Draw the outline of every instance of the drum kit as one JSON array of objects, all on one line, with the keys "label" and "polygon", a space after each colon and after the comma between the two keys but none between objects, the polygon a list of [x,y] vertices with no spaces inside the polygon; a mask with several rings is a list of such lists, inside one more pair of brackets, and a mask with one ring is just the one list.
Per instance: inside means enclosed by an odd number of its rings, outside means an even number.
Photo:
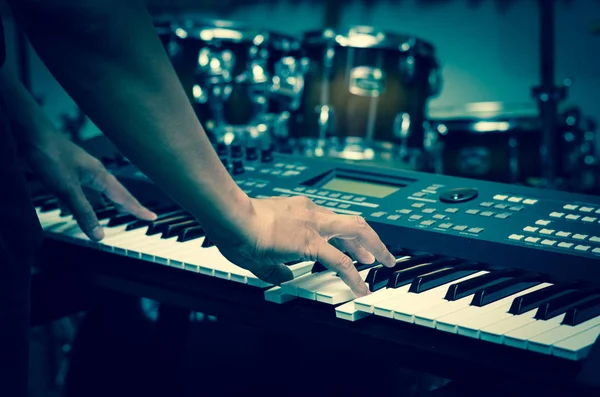
[{"label": "drum kit", "polygon": [[[383,31],[367,26],[309,31],[300,37],[250,27],[230,21],[185,19],[180,21],[156,22],[156,28],[184,88],[211,140],[216,144],[268,147],[280,152],[364,162],[403,168],[512,183],[541,185],[544,175],[540,152],[543,139],[543,128],[535,103],[515,106],[492,102],[474,103],[455,108],[430,110],[428,102],[443,90],[441,67],[432,44],[415,36]],[[558,177],[568,179],[570,184],[582,184],[584,170],[595,170],[595,125],[575,108],[560,109],[555,145],[558,149]]]}]

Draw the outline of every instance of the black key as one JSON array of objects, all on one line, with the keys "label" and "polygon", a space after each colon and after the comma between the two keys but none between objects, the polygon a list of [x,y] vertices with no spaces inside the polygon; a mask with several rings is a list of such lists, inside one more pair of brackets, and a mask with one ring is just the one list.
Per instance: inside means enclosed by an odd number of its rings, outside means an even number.
[{"label": "black key", "polygon": [[180,233],[177,240],[179,242],[184,242],[193,240],[204,236],[205,232],[202,226],[197,226],[193,227],[187,228],[180,232]]},{"label": "black key", "polygon": [[215,244],[207,237],[206,237],[201,246],[203,248],[207,248],[215,246]]},{"label": "black key", "polygon": [[38,207],[42,205],[46,202],[49,201],[56,199],[57,198],[53,195],[48,194],[44,195],[41,195],[33,198],[32,201],[34,207]]},{"label": "black key", "polygon": [[169,225],[180,223],[180,222],[189,220],[194,218],[189,214],[181,214],[183,215],[178,215],[158,220],[153,221],[145,234],[149,236],[153,235],[163,233]]},{"label": "black key", "polygon": [[134,215],[127,213],[120,213],[122,214],[117,214],[111,217],[109,221],[107,226],[110,227],[114,227],[123,225],[134,221],[137,219]]},{"label": "black key", "polygon": [[565,317],[562,323],[564,325],[568,325],[575,326],[598,316],[600,316],[600,297],[596,297],[596,298],[571,308],[566,312]]},{"label": "black key", "polygon": [[137,220],[131,223],[126,227],[126,231],[134,230],[150,226],[152,224],[157,221],[185,213],[183,210],[177,210],[169,212],[159,215],[157,219],[153,221],[139,220]]},{"label": "black key", "polygon": [[541,283],[543,279],[539,274],[529,274],[524,276],[512,278],[491,286],[484,287],[476,292],[470,305],[480,307],[500,300],[537,285]]},{"label": "black key", "polygon": [[454,301],[475,293],[479,289],[498,284],[513,277],[521,276],[523,272],[512,269],[506,269],[504,270],[494,271],[484,275],[457,283],[450,286],[444,298],[449,301]]},{"label": "black key", "polygon": [[58,199],[54,198],[46,201],[41,205],[41,212],[45,212],[57,209],[59,208],[59,204]]},{"label": "black key", "polygon": [[312,268],[311,269],[311,273],[318,273],[323,272],[329,270],[329,269],[324,266],[320,261],[315,261],[315,262]]},{"label": "black key", "polygon": [[564,313],[571,308],[582,304],[597,298],[600,296],[600,289],[597,287],[593,287],[589,288],[581,289],[575,291],[550,300],[540,305],[536,313],[535,318],[541,320],[547,320]]},{"label": "black key", "polygon": [[166,239],[173,237],[178,236],[181,231],[189,227],[195,226],[199,225],[197,221],[193,219],[191,219],[182,222],[170,225],[165,229],[161,238]]},{"label": "black key", "polygon": [[96,217],[97,215],[98,220],[102,220],[111,217],[116,214],[118,213],[117,209],[113,206],[109,207],[106,207],[102,209],[95,211]]},{"label": "black key", "polygon": [[416,293],[420,293],[441,286],[483,270],[482,264],[472,263],[462,265],[440,268],[429,273],[416,277],[413,281],[409,290],[409,292]]},{"label": "black key", "polygon": [[365,281],[369,286],[370,291],[373,292],[385,287],[387,284],[392,274],[397,271],[430,261],[436,257],[432,254],[420,254],[422,255],[396,257],[396,266],[391,268],[385,267],[378,267],[371,269],[366,278]]},{"label": "black key", "polygon": [[389,279],[387,284],[387,288],[398,288],[412,282],[417,277],[443,267],[452,266],[460,264],[463,261],[456,259],[444,259],[446,258],[419,264],[411,267],[394,272]]},{"label": "black key", "polygon": [[580,284],[576,282],[568,283],[557,284],[520,296],[514,299],[509,310],[509,314],[518,315],[529,311],[538,307],[543,303],[551,299],[573,292]]}]

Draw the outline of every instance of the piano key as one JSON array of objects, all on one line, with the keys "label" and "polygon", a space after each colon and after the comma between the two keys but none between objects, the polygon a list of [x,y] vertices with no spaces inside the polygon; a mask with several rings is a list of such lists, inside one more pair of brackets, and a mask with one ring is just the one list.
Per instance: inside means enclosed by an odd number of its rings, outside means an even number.
[{"label": "piano key", "polygon": [[529,311],[540,306],[541,304],[550,299],[561,296],[574,291],[581,283],[573,282],[575,283],[565,283],[555,284],[547,288],[542,289],[530,294],[521,295],[514,300],[509,311],[512,314],[518,315]]},{"label": "piano key", "polygon": [[128,230],[134,230],[140,228],[145,228],[149,227],[152,223],[166,219],[170,217],[180,215],[186,212],[182,210],[172,210],[174,211],[167,212],[163,214],[158,215],[157,219],[153,221],[137,220],[129,224]]},{"label": "piano key", "polygon": [[281,285],[283,292],[293,296],[299,297],[299,289],[305,289],[310,288],[311,285],[315,285],[323,281],[324,278],[330,278],[335,277],[334,273],[330,271],[313,274],[312,272],[305,275],[283,283]]},{"label": "piano key", "polygon": [[[394,319],[405,322],[414,323],[414,314],[428,308],[447,302],[443,299],[449,285],[441,285],[420,293],[415,293],[409,290],[409,293],[398,297],[394,297],[386,301],[376,304],[376,309],[386,309],[391,312]],[[488,273],[486,271],[480,271],[463,277],[457,280],[462,281],[481,276]]]},{"label": "piano key", "polygon": [[599,296],[600,290],[596,287],[579,289],[567,294],[551,299],[540,306],[536,315],[536,319],[547,320],[565,312],[572,307],[596,298]]},{"label": "piano key", "polygon": [[478,290],[475,294],[471,305],[476,306],[484,306],[509,296],[512,296],[522,291],[541,283],[541,276],[537,274],[528,274],[524,276],[513,278],[491,286],[488,286]]},{"label": "piano key", "polygon": [[154,221],[150,224],[147,231],[147,235],[151,236],[157,234],[162,234],[166,229],[170,225],[174,224],[193,219],[193,217],[189,214],[182,214],[180,215],[174,216]]},{"label": "piano key", "polygon": [[580,360],[586,358],[593,345],[600,334],[600,325],[598,325],[558,342],[554,345],[552,354],[555,356],[571,360]]},{"label": "piano key", "polygon": [[50,201],[56,199],[56,196],[55,196],[51,194],[42,194],[38,195],[33,195],[32,199],[32,203],[34,207],[41,207],[45,202]]},{"label": "piano key", "polygon": [[600,316],[600,297],[587,301],[581,304],[571,308],[567,311],[563,323],[565,325],[575,326],[594,318]]},{"label": "piano key", "polygon": [[416,277],[411,284],[410,292],[419,293],[438,287],[463,278],[481,271],[482,266],[475,263],[468,263],[468,264],[443,268],[435,270],[427,274]]},{"label": "piano key", "polygon": [[504,339],[504,335],[528,324],[536,321],[535,316],[537,309],[533,309],[529,311],[515,315],[507,312],[503,319],[496,322],[486,325],[480,329],[479,338],[483,340],[499,344],[502,344]]},{"label": "piano key", "polygon": [[528,323],[505,334],[503,340],[503,344],[508,346],[526,349],[529,341],[534,336],[560,325],[564,318],[564,313],[548,320],[536,320]]},{"label": "piano key", "polygon": [[551,354],[552,352],[553,345],[565,339],[594,327],[600,325],[600,316],[575,326],[565,325],[560,324],[542,333],[536,335],[529,339],[527,349],[533,351],[541,353]]},{"label": "piano key", "polygon": [[356,308],[353,301],[350,301],[339,306],[335,308],[336,313],[336,317],[348,321],[356,321],[370,315],[369,313],[358,310]]},{"label": "piano key", "polygon": [[46,212],[52,210],[59,209],[59,203],[58,199],[54,198],[44,202],[41,206],[41,210],[42,212]]},{"label": "piano key", "polygon": [[446,295],[445,299],[452,301],[461,299],[466,296],[473,295],[477,290],[497,284],[523,274],[522,272],[514,269],[505,269],[491,272],[481,277],[475,279],[471,279],[461,283],[457,283],[450,286]]},{"label": "piano key", "polygon": [[381,289],[363,297],[354,300],[354,307],[358,310],[368,314],[373,313],[375,309],[375,305],[380,302],[387,300],[395,296],[399,296],[403,294],[407,294],[410,288],[408,284],[398,288],[389,288]]},{"label": "piano key", "polygon": [[96,217],[100,220],[102,220],[111,217],[116,214],[118,213],[117,209],[113,206],[109,206],[95,211]]},{"label": "piano key", "polygon": [[119,226],[125,224],[130,223],[136,220],[137,219],[134,215],[127,213],[120,213],[122,214],[117,214],[111,217],[108,224],[109,227]]},{"label": "piano key", "polygon": [[390,268],[385,267],[372,269],[365,281],[369,286],[370,291],[373,292],[385,287],[388,283],[391,276],[394,272],[410,267],[421,264],[434,259],[436,257],[431,254],[419,254],[421,255],[405,256],[401,256],[396,259],[396,264],[394,267]]},{"label": "piano key", "polygon": [[[338,277],[315,290],[317,301],[333,305],[347,302],[356,298],[356,296],[352,291],[349,286]],[[359,270],[359,276],[364,280],[368,274],[369,269],[368,268],[364,270]]]},{"label": "piano key", "polygon": [[438,259],[436,260],[430,261],[396,271],[391,275],[387,285],[388,288],[397,288],[412,282],[415,277],[425,274],[444,267],[457,265],[461,263],[461,260],[455,259]]},{"label": "piano key", "polygon": [[[431,328],[435,328],[438,320],[444,316],[462,309],[469,306],[473,296],[472,294],[459,299],[449,301],[444,299],[440,304],[421,310],[414,314],[414,324],[425,326]],[[483,275],[479,277],[486,277]]]},{"label": "piano key", "polygon": [[215,245],[209,238],[205,238],[201,245],[203,248],[207,248],[214,247]]},{"label": "piano key", "polygon": [[181,232],[186,229],[198,225],[197,221],[193,219],[188,219],[190,220],[183,221],[179,223],[168,225],[162,234],[162,238],[169,238],[177,236],[178,237]]},{"label": "piano key", "polygon": [[193,227],[187,228],[185,229],[179,234],[178,239],[179,242],[184,242],[196,239],[205,236],[205,232],[202,226],[195,226]]},{"label": "piano key", "polygon": [[[477,317],[497,309],[503,309],[507,311],[516,295],[514,295],[496,301],[484,306],[474,306],[470,303],[468,306],[440,318],[436,322],[436,329],[453,333],[458,333],[460,328],[464,329],[465,334],[469,334],[477,325]],[[524,291],[531,292],[549,285],[538,285]]]}]

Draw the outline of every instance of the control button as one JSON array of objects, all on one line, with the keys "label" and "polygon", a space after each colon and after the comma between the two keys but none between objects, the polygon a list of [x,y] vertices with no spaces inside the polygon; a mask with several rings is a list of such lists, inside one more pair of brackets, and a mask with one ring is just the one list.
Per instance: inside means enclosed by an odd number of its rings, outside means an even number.
[{"label": "control button", "polygon": [[286,176],[295,176],[301,174],[297,171],[293,170],[290,170],[286,171],[281,175]]},{"label": "control button", "polygon": [[520,203],[523,199],[524,198],[518,197],[509,197],[508,200],[510,202],[516,203]]},{"label": "control button", "polygon": [[548,220],[539,220],[535,222],[536,225],[545,226],[546,226],[552,222]]},{"label": "control button", "polygon": [[427,208],[422,210],[422,213],[431,214],[435,212],[437,210],[433,208]]},{"label": "control button", "polygon": [[565,238],[569,237],[572,234],[569,232],[559,231],[557,232],[556,232],[555,236]]},{"label": "control button", "polygon": [[346,209],[350,208],[350,205],[348,204],[340,204],[339,203],[338,208],[342,209]]},{"label": "control button", "polygon": [[587,235],[579,234],[575,234],[571,237],[574,239],[579,240],[584,240],[588,237]]},{"label": "control button", "polygon": [[595,209],[591,207],[582,207],[578,210],[582,212],[589,213],[591,212]]},{"label": "control button", "polygon": [[411,195],[414,197],[422,197],[426,194],[422,192],[416,192]]},{"label": "control button", "polygon": [[600,254],[600,248],[595,248],[591,251],[596,254]]},{"label": "control button", "polygon": [[511,213],[502,213],[500,214],[496,214],[495,216],[496,218],[505,219],[511,216]]},{"label": "control button", "polygon": [[523,235],[513,234],[511,234],[508,238],[512,240],[514,240],[519,241],[523,239],[524,237]]},{"label": "control button", "polygon": [[434,224],[436,222],[432,220],[425,220],[427,221],[422,221],[420,224],[424,226],[430,226]]},{"label": "control button", "polygon": [[258,150],[256,147],[252,146],[248,146],[247,148],[246,146],[246,160],[251,162],[254,161],[258,160]]},{"label": "control button", "polygon": [[550,229],[542,229],[538,232],[541,234],[548,235],[552,235],[555,231]]},{"label": "control button", "polygon": [[584,222],[591,223],[596,221],[598,219],[595,217],[583,217],[581,220]]},{"label": "control button", "polygon": [[245,170],[245,168],[244,164],[242,160],[237,158],[233,160],[232,165],[232,174],[235,175],[239,175],[244,174]]},{"label": "control button", "polygon": [[526,226],[528,227],[523,228],[524,231],[532,233],[534,233],[540,228],[530,226]]},{"label": "control button", "polygon": [[524,241],[532,243],[536,243],[541,239],[537,237],[528,237],[524,239],[526,240]]},{"label": "control button", "polygon": [[422,219],[422,216],[420,215],[413,215],[408,219],[413,220],[418,220]]},{"label": "control button", "polygon": [[435,219],[442,220],[448,218],[444,215],[441,214],[437,214],[432,217]]},{"label": "control button", "polygon": [[569,220],[578,220],[580,217],[580,215],[576,215],[570,214],[565,217],[565,218]]},{"label": "control button", "polygon": [[340,197],[342,198],[341,199],[345,200],[349,200],[353,198],[353,195],[344,195]]},{"label": "control button", "polygon": [[322,196],[326,196],[331,192],[327,191],[319,191],[317,194],[317,195]]},{"label": "control button", "polygon": [[562,248],[566,248],[568,249],[570,248],[575,244],[566,242],[562,242],[558,244],[558,247]]},{"label": "control button", "polygon": [[495,207],[494,208],[500,209],[503,210],[508,208],[509,206],[505,204],[497,204],[493,206]]},{"label": "control button", "polygon": [[385,215],[387,213],[383,212],[375,212],[370,215],[373,217],[377,217],[377,218]]},{"label": "control button", "polygon": [[445,212],[450,213],[455,213],[459,211],[459,209],[457,208],[447,208],[445,211]]},{"label": "control button", "polygon": [[274,170],[270,173],[273,175],[280,175],[281,173],[281,171],[279,170]]},{"label": "control button", "polygon": [[557,242],[553,240],[544,239],[541,243],[543,245],[552,246],[556,244]]},{"label": "control button", "polygon": [[318,191],[315,189],[309,189],[311,190],[307,190],[306,193],[309,194],[314,194]]},{"label": "control button", "polygon": [[478,196],[477,190],[470,188],[460,188],[456,189],[452,189],[444,192],[439,195],[440,201],[448,203],[455,203],[466,202],[472,200]]},{"label": "control button", "polygon": [[266,163],[272,162],[273,160],[273,152],[271,148],[268,148],[261,150],[261,162]]},{"label": "control button", "polygon": [[523,204],[530,205],[536,204],[538,200],[532,199],[525,199],[524,201],[523,199]]},{"label": "control button", "polygon": [[271,170],[269,169],[261,169],[259,172],[262,174],[267,174],[271,172]]},{"label": "control button", "polygon": [[245,183],[245,186],[250,187],[255,186],[256,184],[256,182],[254,181],[249,181]]},{"label": "control button", "polygon": [[304,171],[308,168],[305,166],[298,166],[295,168],[299,171]]},{"label": "control button", "polygon": [[484,230],[483,228],[471,228],[467,230],[467,231],[471,233],[478,234]]},{"label": "control button", "polygon": [[578,245],[574,247],[574,249],[579,251],[586,252],[590,250],[591,248],[590,246]]},{"label": "control button", "polygon": [[358,202],[362,202],[366,201],[366,197],[357,197],[352,200]]},{"label": "control button", "polygon": [[556,218],[561,218],[566,214],[557,212],[553,212],[548,216]]},{"label": "control button", "polygon": [[292,190],[299,192],[303,192],[307,189],[303,187],[297,187]]},{"label": "control button", "polygon": [[327,202],[326,205],[330,207],[334,207],[338,205],[338,202],[337,202],[329,201],[331,202]]},{"label": "control button", "polygon": [[423,203],[415,203],[411,205],[411,207],[416,208],[421,208],[425,206],[425,204]]},{"label": "control button", "polygon": [[596,214],[600,214],[600,208],[595,211]]},{"label": "control button", "polygon": [[449,229],[454,224],[450,223],[442,223],[444,224],[440,224],[439,227],[445,229]]},{"label": "control button", "polygon": [[490,211],[484,211],[480,213],[481,216],[490,217],[494,215],[494,212]]},{"label": "control button", "polygon": [[257,183],[256,186],[258,188],[263,188],[267,186],[267,184],[265,183]]},{"label": "control button", "polygon": [[325,204],[326,200],[318,199],[320,200],[316,200],[315,203],[315,204],[320,205],[321,205]]},{"label": "control button", "polygon": [[589,241],[592,242],[596,243],[600,243],[600,237],[596,236],[591,236],[593,237],[590,237]]},{"label": "control button", "polygon": [[391,215],[386,218],[389,220],[397,220],[401,218],[401,215]]},{"label": "control button", "polygon": [[470,209],[465,211],[467,214],[474,215],[478,214],[480,211],[476,209]]},{"label": "control button", "polygon": [[480,206],[485,207],[490,207],[494,206],[494,203],[492,202],[484,202],[480,203]]},{"label": "control button", "polygon": [[328,196],[331,198],[340,198],[341,194],[337,193],[332,193]]},{"label": "control button", "polygon": [[284,168],[285,166],[285,164],[283,163],[278,163],[274,164],[274,167],[280,168]]},{"label": "control button", "polygon": [[401,210],[397,210],[395,211],[401,214],[408,214],[412,213],[412,210],[408,209],[399,209]]},{"label": "control button", "polygon": [[434,190],[434,191],[438,189],[441,186],[439,185],[432,185],[430,186],[429,186],[425,189],[428,190]]},{"label": "control button", "polygon": [[568,210],[575,210],[579,207],[576,205],[568,204],[563,206],[563,209]]},{"label": "control button", "polygon": [[458,225],[453,228],[453,229],[459,231],[463,231],[467,229],[469,227],[467,226],[462,225]]},{"label": "control button", "polygon": [[496,200],[503,201],[505,200],[509,197],[506,195],[496,195],[492,198]]},{"label": "control button", "polygon": [[516,212],[521,211],[525,208],[521,206],[512,206],[508,208],[510,209],[508,210],[514,211]]},{"label": "control button", "polygon": [[288,164],[284,167],[287,169],[295,169],[295,165],[291,164]]}]

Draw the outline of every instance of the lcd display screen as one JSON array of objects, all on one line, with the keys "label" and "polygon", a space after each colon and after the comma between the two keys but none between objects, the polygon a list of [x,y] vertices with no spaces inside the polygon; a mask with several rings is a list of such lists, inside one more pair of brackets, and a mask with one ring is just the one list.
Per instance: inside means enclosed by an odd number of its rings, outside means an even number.
[{"label": "lcd display screen", "polygon": [[331,190],[339,192],[377,198],[383,198],[401,189],[401,186],[378,183],[354,179],[338,177],[334,177],[322,186],[320,187],[323,189]]}]

